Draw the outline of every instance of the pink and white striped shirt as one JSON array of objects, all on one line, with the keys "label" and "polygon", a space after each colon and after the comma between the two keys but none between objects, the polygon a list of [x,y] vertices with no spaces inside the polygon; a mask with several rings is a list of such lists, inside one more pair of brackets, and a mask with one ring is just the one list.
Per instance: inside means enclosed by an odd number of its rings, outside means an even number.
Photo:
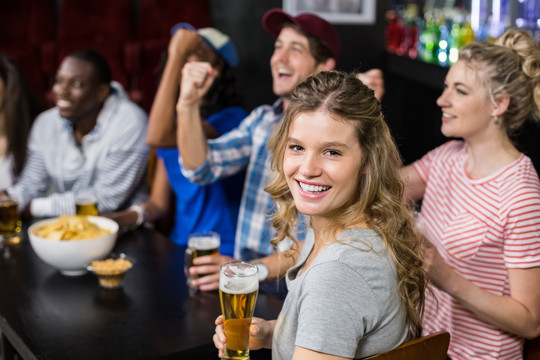
[{"label": "pink and white striped shirt", "polygon": [[[412,165],[426,185],[421,212],[421,222],[425,235],[437,248],[443,258],[454,270],[479,287],[499,296],[510,296],[508,268],[528,268],[540,266],[540,181],[530,158],[522,154],[516,161],[493,174],[481,179],[471,179],[465,171],[467,157],[464,141],[450,141],[430,152]],[[500,329],[480,319],[445,292],[434,289],[436,300],[427,293],[423,332],[428,333],[445,330],[451,333],[451,341],[448,355],[454,359],[522,359],[523,339]]]}]

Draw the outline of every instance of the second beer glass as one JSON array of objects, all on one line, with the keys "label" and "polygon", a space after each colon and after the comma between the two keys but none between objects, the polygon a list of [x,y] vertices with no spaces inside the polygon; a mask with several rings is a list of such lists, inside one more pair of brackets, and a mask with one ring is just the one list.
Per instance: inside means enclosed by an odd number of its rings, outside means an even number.
[{"label": "second beer glass", "polygon": [[[189,269],[193,264],[193,260],[198,257],[209,255],[219,255],[220,240],[220,236],[217,232],[210,231],[203,232],[191,233],[188,237],[188,242],[185,254],[184,268],[187,284],[190,294],[192,295],[198,291],[198,287],[192,285],[191,281],[194,277],[189,274]],[[196,277],[206,276],[201,274]]]},{"label": "second beer glass", "polygon": [[90,195],[77,195],[75,200],[76,208],[76,215],[88,215],[97,216],[98,214],[97,202],[96,198]]},{"label": "second beer glass", "polygon": [[18,211],[18,204],[15,200],[10,198],[6,196],[0,196],[0,243],[10,245],[19,243],[22,240],[20,235],[22,223]]},{"label": "second beer glass", "polygon": [[220,269],[219,291],[222,313],[224,317],[224,330],[227,340],[225,346],[224,359],[245,360],[249,359],[249,330],[253,315],[258,294],[259,283],[258,274],[258,269],[255,265],[239,261],[223,264]]}]

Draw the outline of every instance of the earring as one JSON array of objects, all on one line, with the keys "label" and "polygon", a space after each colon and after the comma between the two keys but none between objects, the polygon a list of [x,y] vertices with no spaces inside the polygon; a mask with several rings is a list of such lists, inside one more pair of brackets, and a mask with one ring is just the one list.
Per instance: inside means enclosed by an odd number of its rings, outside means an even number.
[{"label": "earring", "polygon": [[499,122],[499,118],[496,116],[495,115],[492,119],[494,124],[496,124],[496,126]]}]

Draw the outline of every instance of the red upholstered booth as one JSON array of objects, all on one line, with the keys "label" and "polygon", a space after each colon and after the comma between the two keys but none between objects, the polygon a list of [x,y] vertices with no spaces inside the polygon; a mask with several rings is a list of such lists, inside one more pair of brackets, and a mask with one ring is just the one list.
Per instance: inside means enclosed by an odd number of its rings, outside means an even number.
[{"label": "red upholstered booth", "polygon": [[138,37],[132,54],[139,53],[138,57],[134,55],[131,59],[138,58],[129,69],[132,75],[132,89],[140,90],[141,105],[149,112],[159,81],[159,76],[170,37],[170,30],[177,22],[188,22],[197,28],[211,26],[211,22],[209,4],[207,0],[189,1],[163,0],[140,0],[139,19],[137,31]]},{"label": "red upholstered booth", "polygon": [[0,46],[0,50],[14,59],[22,70],[34,92],[44,101],[46,92],[52,79],[50,73],[55,69],[54,43],[55,35],[54,0],[0,0]]}]

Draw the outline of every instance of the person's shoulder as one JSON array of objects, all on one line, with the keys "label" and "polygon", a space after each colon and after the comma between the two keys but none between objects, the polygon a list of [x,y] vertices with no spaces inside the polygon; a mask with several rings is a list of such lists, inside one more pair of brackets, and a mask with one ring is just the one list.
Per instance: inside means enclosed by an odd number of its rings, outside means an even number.
[{"label": "person's shoulder", "polygon": [[[113,107],[116,107],[118,115],[125,114],[129,114],[129,116],[133,116],[137,119],[145,121],[147,120],[147,115],[145,111],[138,105],[129,98],[122,85],[115,81],[111,81],[111,93],[108,100],[109,100],[113,103]],[[104,110],[107,108],[105,106]]]},{"label": "person's shoulder", "polygon": [[120,112],[127,113],[129,113],[136,116],[137,118],[138,119],[146,121],[148,116],[147,115],[145,111],[138,105],[128,98],[119,98],[117,104]]},{"label": "person's shoulder", "polygon": [[264,104],[265,105],[260,105],[256,107],[250,112],[249,116],[259,116],[267,114],[275,114],[275,109],[272,105]]},{"label": "person's shoulder", "polygon": [[440,163],[445,166],[451,166],[452,162],[451,160],[463,156],[465,153],[465,142],[458,140],[450,140],[436,147],[429,151],[423,156],[421,160],[427,160],[433,163]]},{"label": "person's shoulder", "polygon": [[384,241],[378,233],[372,229],[349,229],[340,234],[335,242],[327,246],[320,254],[316,262],[318,264],[324,265],[325,267],[339,269],[337,268],[347,267],[356,271],[364,266],[367,258],[373,258],[375,263],[380,263],[380,256],[386,257]]},{"label": "person's shoulder", "polygon": [[255,107],[252,111],[250,115],[253,114],[274,115],[272,116],[280,117],[282,116],[284,111],[283,102],[283,98],[279,97],[273,104],[269,105],[270,104],[265,104]]},{"label": "person's shoulder", "polygon": [[40,113],[36,118],[32,125],[33,129],[40,129],[47,130],[45,129],[51,130],[58,127],[62,126],[65,120],[60,117],[58,109],[55,107],[46,110]]},{"label": "person's shoulder", "polygon": [[460,140],[450,140],[446,142],[433,149],[431,152],[442,154],[457,154],[462,152],[465,151],[465,142]]},{"label": "person's shoulder", "polygon": [[512,164],[502,171],[499,180],[501,183],[516,189],[524,189],[528,191],[532,190],[540,192],[540,182],[538,174],[531,159],[522,153],[519,158]]},{"label": "person's shoulder", "polygon": [[239,106],[229,106],[219,111],[212,115],[210,116],[225,116],[223,115],[229,116],[233,116],[237,118],[242,119],[246,117],[247,116],[247,112],[246,111],[243,107]]},{"label": "person's shoulder", "polygon": [[274,106],[270,105],[260,105],[252,110],[240,123],[239,128],[244,129],[248,131],[252,131],[256,128],[263,128],[267,129],[271,127],[271,124],[278,122],[282,117],[283,113],[277,112]]},{"label": "person's shoulder", "polygon": [[215,128],[217,132],[221,135],[231,130],[240,124],[240,122],[246,118],[247,113],[243,107],[239,106],[231,106],[223,109],[209,116],[206,121]]}]

